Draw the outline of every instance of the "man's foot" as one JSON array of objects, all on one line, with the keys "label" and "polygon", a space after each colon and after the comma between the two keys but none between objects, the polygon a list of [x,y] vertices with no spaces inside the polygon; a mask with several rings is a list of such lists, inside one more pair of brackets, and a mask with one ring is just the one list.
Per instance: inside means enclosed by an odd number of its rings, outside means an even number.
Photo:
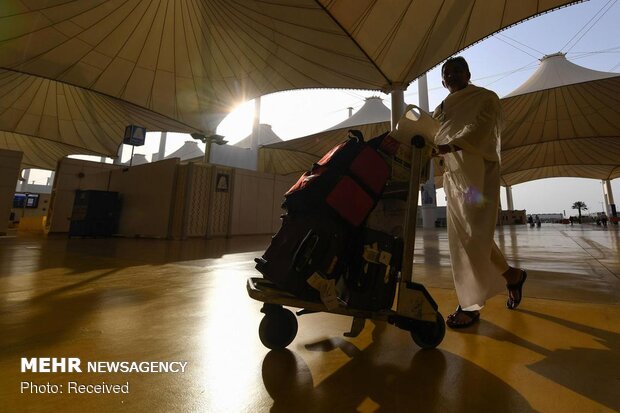
[{"label": "man's foot", "polygon": [[454,313],[450,314],[447,318],[446,324],[451,328],[456,329],[465,328],[470,326],[474,324],[479,321],[480,315],[479,311],[468,311],[462,310],[461,306],[459,305]]},{"label": "man's foot", "polygon": [[507,287],[509,295],[509,297],[506,303],[507,308],[513,310],[517,308],[521,301],[522,297],[522,288],[527,278],[527,273],[525,270],[521,270],[521,275],[518,281],[511,283],[507,283]]}]

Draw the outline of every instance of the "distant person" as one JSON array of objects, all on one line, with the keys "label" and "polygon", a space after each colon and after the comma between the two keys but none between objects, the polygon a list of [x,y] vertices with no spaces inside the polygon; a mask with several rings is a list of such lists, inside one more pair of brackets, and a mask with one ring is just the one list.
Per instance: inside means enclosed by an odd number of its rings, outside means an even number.
[{"label": "distant person", "polygon": [[606,227],[607,227],[608,219],[605,213],[603,212],[601,215],[601,221],[603,226]]},{"label": "distant person", "polygon": [[534,221],[532,215],[529,215],[528,218],[528,222],[530,227],[534,227]]},{"label": "distant person", "polygon": [[538,215],[536,215],[534,220],[536,225],[536,227],[540,228],[541,226],[541,221]]},{"label": "distant person", "polygon": [[507,287],[509,295],[506,305],[509,309],[516,309],[522,299],[522,288],[527,276],[526,271],[509,266],[494,240],[500,194],[500,153],[501,109],[498,96],[493,92],[469,83],[471,76],[466,60],[460,56],[447,60],[442,67],[442,83],[449,91],[449,95],[436,109],[433,115],[440,123],[440,129],[435,137],[436,149],[434,153],[445,161],[444,186],[448,206],[447,211],[448,238],[454,282],[459,304],[456,310],[447,317],[447,325],[452,328],[463,328],[476,323],[480,317],[480,312],[487,300]]},{"label": "distant person", "polygon": [[573,218],[571,215],[569,218],[570,225],[573,226]]}]

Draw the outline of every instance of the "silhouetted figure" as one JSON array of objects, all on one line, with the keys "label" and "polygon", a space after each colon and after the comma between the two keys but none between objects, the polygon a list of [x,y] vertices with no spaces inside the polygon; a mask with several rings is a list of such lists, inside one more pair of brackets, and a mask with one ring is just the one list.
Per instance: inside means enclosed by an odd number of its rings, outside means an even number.
[{"label": "silhouetted figure", "polygon": [[506,286],[509,295],[506,305],[509,309],[515,309],[521,301],[523,285],[528,275],[521,269],[509,266],[505,257],[494,241],[501,181],[499,157],[502,109],[498,96],[493,92],[469,83],[471,76],[467,62],[461,57],[447,59],[441,69],[442,83],[450,93],[435,110],[433,116],[441,123],[435,138],[434,155],[443,157],[445,167],[443,183],[447,201],[448,242],[454,282],[459,304],[456,310],[448,316],[446,324],[452,328],[464,328],[478,322],[482,308],[487,300],[502,290]]}]

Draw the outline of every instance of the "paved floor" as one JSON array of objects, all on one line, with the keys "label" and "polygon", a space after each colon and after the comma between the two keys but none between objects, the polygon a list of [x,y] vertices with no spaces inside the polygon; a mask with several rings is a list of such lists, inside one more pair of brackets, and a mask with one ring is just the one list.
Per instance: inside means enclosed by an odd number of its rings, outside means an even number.
[{"label": "paved floor", "polygon": [[[620,411],[620,237],[617,227],[547,225],[540,229],[509,227],[498,230],[497,241],[511,262],[530,270],[520,310],[512,312],[504,309],[505,295],[494,297],[483,311],[481,324],[462,332],[449,331],[437,350],[420,351],[407,333],[385,323],[368,323],[360,336],[349,340],[341,335],[349,328],[350,318],[322,313],[299,318],[299,334],[286,351],[269,351],[261,345],[257,333],[261,304],[249,299],[245,291],[245,278],[254,275],[252,259],[264,250],[270,237],[244,237],[227,240],[166,241],[139,239],[71,239],[21,234],[0,238],[0,412],[50,411],[247,412],[529,412],[601,412]],[[445,229],[418,231],[414,276],[428,287],[445,316],[457,305],[451,281]],[[185,373],[87,373],[87,361],[187,361]],[[83,373],[20,373],[21,357],[80,357]],[[81,384],[129,384],[129,394],[68,394],[69,382]],[[48,385],[62,385],[63,394],[32,393],[33,389],[46,390]],[[22,382],[30,386],[21,393]]]}]

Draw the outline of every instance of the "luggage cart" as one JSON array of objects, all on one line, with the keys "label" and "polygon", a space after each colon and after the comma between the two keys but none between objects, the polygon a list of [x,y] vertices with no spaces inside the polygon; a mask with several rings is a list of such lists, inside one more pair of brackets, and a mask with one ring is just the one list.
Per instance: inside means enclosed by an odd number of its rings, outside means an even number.
[{"label": "luggage cart", "polygon": [[[403,263],[397,289],[396,310],[386,309],[372,311],[352,308],[343,304],[335,308],[329,309],[318,298],[316,301],[303,299],[279,288],[269,280],[257,277],[248,278],[246,287],[250,297],[264,303],[261,311],[264,315],[259,327],[259,336],[262,343],[270,349],[280,349],[289,345],[295,338],[298,328],[297,316],[319,312],[326,312],[353,317],[350,331],[343,334],[348,337],[357,337],[363,329],[366,319],[385,321],[409,332],[414,342],[423,349],[434,348],[442,342],[445,334],[445,322],[443,316],[439,313],[437,305],[428,292],[421,284],[413,282],[412,276],[418,196],[419,192],[421,172],[424,168],[428,168],[429,158],[423,154],[426,142],[423,136],[417,135],[411,139],[412,146],[410,175],[405,222]],[[299,308],[300,310],[295,313],[283,307]]]}]

